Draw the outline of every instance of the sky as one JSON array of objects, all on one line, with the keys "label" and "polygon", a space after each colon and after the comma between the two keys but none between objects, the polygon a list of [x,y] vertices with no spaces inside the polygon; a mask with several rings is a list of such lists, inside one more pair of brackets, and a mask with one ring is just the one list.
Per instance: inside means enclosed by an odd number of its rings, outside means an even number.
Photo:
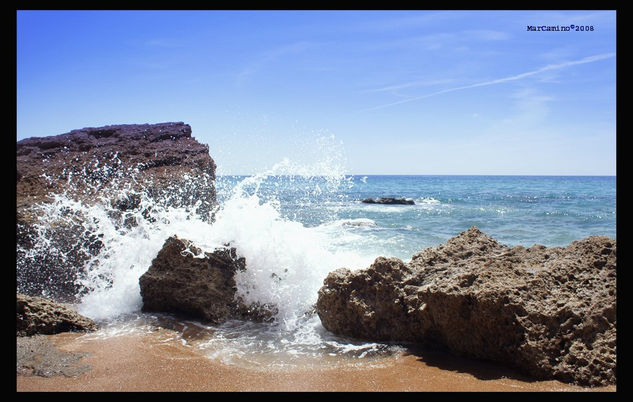
[{"label": "sky", "polygon": [[[256,174],[284,160],[325,169],[343,169],[345,174],[616,175],[616,12],[607,10],[408,10],[250,10],[139,11],[113,10],[17,10],[16,79],[17,139],[61,134],[84,127],[181,121],[191,125],[194,138],[208,146],[221,174]],[[583,31],[529,31],[528,26],[565,26],[583,27]]]}]

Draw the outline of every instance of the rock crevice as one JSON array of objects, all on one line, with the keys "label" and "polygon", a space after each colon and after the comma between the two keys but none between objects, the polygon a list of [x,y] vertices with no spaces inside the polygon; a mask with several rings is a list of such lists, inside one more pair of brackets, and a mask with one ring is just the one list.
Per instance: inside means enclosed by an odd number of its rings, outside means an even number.
[{"label": "rock crevice", "polygon": [[173,236],[168,238],[148,269],[140,278],[139,282],[144,311],[172,313],[198,319],[217,324],[232,319],[246,319],[256,321],[267,321],[273,318],[275,310],[269,306],[247,305],[236,296],[237,288],[234,276],[238,272],[246,269],[246,260],[238,256],[235,248],[229,247],[217,249],[213,252],[202,252],[189,241]]},{"label": "rock crevice", "polygon": [[72,331],[92,331],[97,329],[95,322],[88,318],[77,313],[73,310],[61,304],[45,298],[34,297],[18,293],[16,297],[16,311],[17,315],[16,326],[16,330],[17,336],[30,336],[38,334],[53,334]]},{"label": "rock crevice", "polygon": [[414,255],[409,263],[393,258],[379,258],[367,269],[356,271],[341,269],[328,274],[318,296],[317,311],[325,328],[336,334],[371,340],[442,344],[458,355],[497,361],[511,365],[536,378],[553,378],[585,385],[615,384],[616,337],[616,243],[608,237],[594,236],[574,242],[568,246],[548,248],[538,245],[529,248],[505,246],[473,227],[441,245],[424,250]]}]

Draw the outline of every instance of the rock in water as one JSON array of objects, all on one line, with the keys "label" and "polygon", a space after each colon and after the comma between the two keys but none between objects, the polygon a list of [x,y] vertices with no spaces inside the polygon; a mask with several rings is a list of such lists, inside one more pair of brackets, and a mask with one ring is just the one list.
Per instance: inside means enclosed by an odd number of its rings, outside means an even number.
[{"label": "rock in water", "polygon": [[238,257],[235,248],[216,249],[213,253],[203,253],[189,241],[172,236],[168,238],[149,268],[139,279],[140,289],[143,300],[143,310],[147,311],[172,313],[200,319],[216,324],[231,319],[249,319],[257,321],[264,321],[272,318],[274,312],[266,306],[246,306],[235,296],[237,289],[234,276],[238,271],[246,269],[246,263],[244,257]]},{"label": "rock in water", "polygon": [[376,204],[399,205],[414,205],[415,203],[413,200],[405,198],[382,197],[377,198],[369,198],[362,200],[363,203]]},{"label": "rock in water", "polygon": [[317,311],[325,328],[336,334],[377,341],[403,341],[443,345],[458,355],[495,361],[514,366],[529,375],[542,379],[552,379],[592,386],[614,384],[616,377],[616,242],[604,236],[592,236],[563,247],[547,248],[538,244],[529,248],[504,246],[473,227],[439,246],[427,249],[413,256],[409,264],[395,258],[378,257],[369,268],[357,271],[339,269],[329,274],[318,294]]},{"label": "rock in water", "polygon": [[[209,155],[208,146],[199,143],[191,135],[191,127],[183,122],[173,123],[116,125],[76,130],[56,136],[28,138],[17,142],[16,226],[18,291],[34,295],[49,294],[60,300],[73,301],[79,290],[75,283],[76,277],[90,258],[98,254],[103,245],[94,229],[95,223],[70,208],[58,212],[54,222],[42,221],[41,206],[51,205],[55,195],[63,194],[68,198],[89,206],[98,203],[106,208],[112,220],[122,227],[133,227],[137,222],[130,212],[141,209],[145,219],[153,220],[151,207],[141,206],[141,199],[150,199],[157,205],[189,208],[203,219],[211,220],[210,213],[216,202],[214,181],[216,165]],[[36,249],[41,238],[46,238],[46,244],[40,249]]]},{"label": "rock in water", "polygon": [[38,334],[53,334],[72,331],[91,331],[97,329],[96,323],[90,319],[81,315],[61,304],[44,298],[27,296],[22,294],[17,294],[17,313],[16,330],[17,336],[30,336]]}]

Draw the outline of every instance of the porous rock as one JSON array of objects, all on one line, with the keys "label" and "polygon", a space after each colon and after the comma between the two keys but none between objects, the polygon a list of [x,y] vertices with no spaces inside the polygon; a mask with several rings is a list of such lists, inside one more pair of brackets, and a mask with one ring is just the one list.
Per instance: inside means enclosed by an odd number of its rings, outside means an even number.
[{"label": "porous rock", "polygon": [[[33,295],[51,294],[58,300],[74,302],[81,290],[75,281],[91,258],[98,255],[103,245],[99,233],[94,231],[94,222],[80,213],[67,208],[44,220],[42,210],[51,204],[57,195],[64,194],[67,198],[89,206],[99,202],[106,207],[113,222],[120,227],[131,227],[137,225],[136,216],[152,221],[152,207],[141,206],[141,199],[146,198],[158,205],[190,208],[203,219],[211,219],[210,213],[215,204],[215,163],[209,155],[208,145],[201,144],[192,136],[191,127],[181,122],[172,123],[115,125],[75,130],[60,135],[29,138],[16,142],[16,224],[17,275],[18,291]],[[45,246],[37,248],[42,237],[46,239]]]},{"label": "porous rock", "polygon": [[143,301],[143,311],[172,313],[217,324],[230,319],[247,319],[255,321],[266,321],[272,319],[275,311],[267,306],[253,305],[246,306],[236,295],[237,288],[234,275],[247,268],[245,258],[238,256],[235,248],[229,247],[217,249],[213,252],[202,252],[189,241],[173,236],[168,238],[148,269],[139,279],[140,290]]},{"label": "porous rock", "polygon": [[440,345],[458,355],[495,361],[510,365],[535,378],[552,379],[592,386],[614,384],[616,377],[616,242],[604,236],[592,236],[572,243],[565,247],[523,246],[507,247],[473,227],[443,244],[421,251],[407,263],[395,258],[378,257],[369,268],[356,271],[340,269],[329,274],[318,294],[317,311],[325,328],[336,334],[377,341],[396,341]]},{"label": "porous rock", "polygon": [[16,327],[16,332],[17,336],[30,336],[40,334],[44,334],[49,335],[64,332],[72,332],[92,331],[97,329],[96,323],[92,320],[80,314],[60,303],[55,302],[46,298],[34,297],[22,294],[17,294],[16,299],[16,310],[17,314]]},{"label": "porous rock", "polygon": [[215,164],[209,155],[208,146],[200,143],[193,138],[190,126],[181,122],[173,123],[112,125],[94,128],[85,128],[54,136],[27,138],[16,143],[17,191],[17,208],[37,202],[51,201],[51,195],[64,193],[71,184],[73,190],[69,196],[85,202],[95,202],[99,193],[111,189],[113,185],[134,184],[139,188],[149,188],[151,193],[157,194],[166,188],[181,182],[184,175],[207,175],[210,181],[208,186],[200,186],[200,194],[192,194],[214,202],[215,190],[212,182],[215,178]]}]

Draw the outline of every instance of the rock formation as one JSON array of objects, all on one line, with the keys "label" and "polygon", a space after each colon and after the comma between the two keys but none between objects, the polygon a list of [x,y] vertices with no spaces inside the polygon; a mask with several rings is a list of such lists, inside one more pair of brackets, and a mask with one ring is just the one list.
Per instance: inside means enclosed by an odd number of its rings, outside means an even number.
[{"label": "rock formation", "polygon": [[405,198],[382,197],[377,198],[368,198],[361,201],[364,203],[374,204],[403,205],[414,205],[415,203],[413,200]]},{"label": "rock formation", "polygon": [[234,277],[238,271],[246,269],[246,263],[244,257],[238,257],[235,248],[222,248],[203,255],[190,241],[173,236],[168,238],[149,268],[139,279],[144,311],[165,312],[196,318],[216,324],[232,319],[248,319],[256,321],[270,320],[274,312],[266,306],[247,306],[235,297],[237,289]]},{"label": "rock formation", "polygon": [[[45,290],[52,291],[61,300],[72,301],[78,290],[74,283],[77,274],[91,257],[98,254],[102,246],[99,234],[94,232],[85,217],[70,209],[60,211],[54,222],[42,222],[41,206],[51,205],[55,195],[62,194],[85,205],[99,204],[106,206],[113,220],[120,220],[120,226],[132,227],[137,223],[128,212],[143,209],[142,214],[145,219],[152,220],[152,208],[140,205],[143,198],[152,199],[157,205],[187,207],[204,219],[211,219],[210,212],[215,204],[215,164],[209,155],[208,146],[198,143],[191,135],[191,126],[180,123],[114,125],[96,128],[86,128],[55,136],[29,138],[17,142],[16,229],[18,269],[17,273],[18,291],[38,296]],[[33,251],[41,237],[48,238],[45,250]]]},{"label": "rock formation", "polygon": [[53,334],[72,331],[90,331],[98,329],[96,324],[90,319],[79,314],[67,307],[61,304],[45,298],[33,297],[21,294],[17,294],[17,313],[16,330],[17,336],[30,336],[38,334]]},{"label": "rock formation", "polygon": [[[143,189],[155,196],[183,185],[187,176],[205,176],[209,183],[196,181],[196,186],[186,186],[185,192],[168,200],[176,205],[200,199],[206,210],[215,200],[215,190],[213,183],[215,176],[215,164],[209,155],[208,146],[197,142],[191,135],[191,127],[183,122],[173,123],[114,125],[96,128],[86,128],[55,136],[29,138],[17,142],[17,209],[38,202],[51,200],[51,194],[60,194],[72,187],[72,192],[67,195],[85,202],[95,202],[97,196],[106,191],[117,190],[124,185],[130,184],[137,189]],[[121,209],[133,207],[134,200],[117,200]]]},{"label": "rock formation", "polygon": [[355,271],[340,269],[329,274],[318,294],[317,311],[325,328],[334,333],[368,340],[409,342],[440,345],[459,355],[501,362],[515,367],[527,374],[540,379],[554,379],[586,385],[614,384],[616,376],[616,242],[611,238],[595,236],[571,243],[568,247],[520,246],[511,248],[501,244],[473,227],[439,246],[427,249],[413,256],[409,264],[395,258],[380,257],[367,269]]}]

